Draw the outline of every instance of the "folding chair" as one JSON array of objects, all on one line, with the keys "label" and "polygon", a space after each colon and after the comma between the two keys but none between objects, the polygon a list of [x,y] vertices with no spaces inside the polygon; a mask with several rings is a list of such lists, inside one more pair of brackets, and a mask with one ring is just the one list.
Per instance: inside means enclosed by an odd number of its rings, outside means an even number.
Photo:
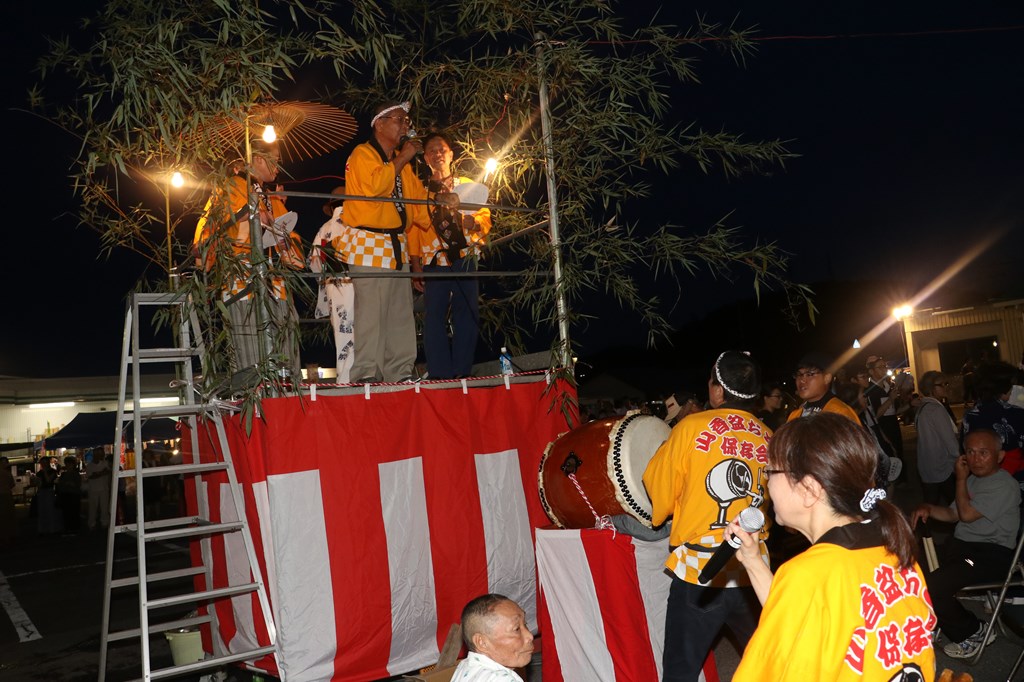
[{"label": "folding chair", "polygon": [[1024,586],[1024,563],[1021,559],[1022,549],[1024,545],[1024,505],[1021,506],[1021,525],[1018,531],[1018,540],[1006,578],[1003,582],[973,585],[962,588],[958,594],[970,592],[984,592],[984,601],[991,612],[991,616],[986,624],[983,638],[977,653],[970,660],[970,664],[976,664],[980,659],[993,629],[997,623],[1004,637],[1008,634],[1007,629],[998,619],[1009,588]]}]

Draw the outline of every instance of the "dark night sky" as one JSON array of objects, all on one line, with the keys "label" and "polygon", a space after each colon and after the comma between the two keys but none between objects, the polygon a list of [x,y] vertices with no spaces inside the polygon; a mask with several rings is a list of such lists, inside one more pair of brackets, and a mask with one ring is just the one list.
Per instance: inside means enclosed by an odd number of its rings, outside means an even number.
[{"label": "dark night sky", "polygon": [[[701,56],[701,85],[682,88],[675,94],[679,117],[713,130],[723,127],[751,138],[783,138],[800,157],[769,176],[727,181],[686,167],[674,178],[671,197],[674,221],[696,229],[733,210],[733,223],[792,252],[792,276],[810,283],[880,278],[893,282],[893,297],[910,294],[949,264],[963,250],[994,230],[1008,233],[949,289],[978,288],[992,295],[1022,295],[1021,261],[1024,257],[1024,62],[1020,48],[1024,30],[898,36],[894,33],[1024,26],[1024,4],[984,0],[976,2],[889,3],[897,8],[853,1],[773,3],[675,3],[660,19],[689,27],[698,8],[713,20],[729,21],[739,11],[738,25],[758,24],[760,36],[845,36],[825,39],[764,41],[743,69],[711,50]],[[56,13],[52,5],[20,3],[10,6],[3,36],[10,56],[4,124],[13,140],[7,163],[7,302],[0,341],[0,375],[51,376],[117,373],[125,294],[142,272],[139,259],[123,254],[100,260],[98,237],[76,223],[66,175],[75,146],[63,132],[10,107],[24,107],[33,64],[46,47],[42,36],[72,30],[84,4]],[[723,303],[750,296],[749,282],[726,283],[704,277],[683,284],[683,296],[672,320],[684,323]],[[616,319],[609,324],[593,323],[582,337],[587,351],[616,342],[642,343],[643,338],[610,331],[624,326]],[[312,233],[322,220],[318,214],[304,224]],[[339,171],[347,149],[335,154]],[[877,37],[848,37],[859,33],[885,33]]]}]

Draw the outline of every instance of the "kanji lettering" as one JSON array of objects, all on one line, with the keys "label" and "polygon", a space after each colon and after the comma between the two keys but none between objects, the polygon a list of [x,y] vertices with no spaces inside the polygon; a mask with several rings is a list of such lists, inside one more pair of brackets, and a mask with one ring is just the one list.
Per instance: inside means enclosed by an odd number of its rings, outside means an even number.
[{"label": "kanji lettering", "polygon": [[895,572],[892,566],[888,565],[882,565],[876,568],[874,577],[878,588],[882,595],[886,606],[890,606],[903,597],[903,590],[899,583],[895,580]]},{"label": "kanji lettering", "polygon": [[728,423],[732,430],[737,431],[746,431],[745,426],[746,420],[742,416],[735,414],[729,414],[727,418]]},{"label": "kanji lettering", "polygon": [[879,620],[885,611],[885,605],[883,604],[876,591],[867,586],[861,585],[861,615],[864,617],[866,626],[870,630],[874,630],[878,624]]},{"label": "kanji lettering", "polygon": [[879,640],[876,657],[882,664],[884,668],[888,669],[898,664],[901,659],[901,654],[900,629],[896,623],[890,623],[887,627],[878,631]]},{"label": "kanji lettering", "polygon": [[863,674],[864,664],[864,657],[866,642],[866,630],[862,627],[857,627],[853,633],[844,661],[851,669],[859,675]]},{"label": "kanji lettering", "polygon": [[737,438],[729,436],[722,438],[721,450],[723,455],[728,456],[734,456],[738,455],[738,443]]},{"label": "kanji lettering", "polygon": [[696,439],[695,448],[704,452],[708,452],[712,443],[717,440],[717,436],[707,431],[703,431]]},{"label": "kanji lettering", "polygon": [[909,568],[901,571],[901,575],[905,584],[904,591],[905,594],[910,595],[919,596],[923,585],[920,576],[915,570]]},{"label": "kanji lettering", "polygon": [[721,435],[730,430],[729,425],[722,417],[716,417],[708,423],[708,427],[716,434]]},{"label": "kanji lettering", "polygon": [[925,623],[918,617],[909,617],[903,627],[904,642],[903,649],[908,657],[915,657],[923,651],[931,646],[931,641],[930,630],[925,627]]}]

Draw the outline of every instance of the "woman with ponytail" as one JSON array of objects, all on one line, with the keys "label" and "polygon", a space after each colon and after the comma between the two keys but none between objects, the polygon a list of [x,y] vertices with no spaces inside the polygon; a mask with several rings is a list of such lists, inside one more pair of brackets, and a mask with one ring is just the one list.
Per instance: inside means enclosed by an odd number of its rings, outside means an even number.
[{"label": "woman with ponytail", "polygon": [[783,565],[775,576],[760,555],[758,535],[745,533],[734,520],[725,533],[740,540],[738,555],[764,608],[758,627],[745,652],[733,681],[762,680],[934,680],[934,657],[931,635],[936,623],[921,571],[915,560],[913,532],[901,512],[885,499],[885,491],[875,487],[876,448],[866,431],[840,415],[822,412],[787,423],[774,434],[768,453],[767,483],[777,522],[804,534],[813,546]]}]

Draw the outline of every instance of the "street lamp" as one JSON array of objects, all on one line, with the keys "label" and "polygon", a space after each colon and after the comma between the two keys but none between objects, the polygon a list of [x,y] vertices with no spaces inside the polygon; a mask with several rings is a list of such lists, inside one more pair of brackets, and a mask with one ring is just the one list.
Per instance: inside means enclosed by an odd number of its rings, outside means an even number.
[{"label": "street lamp", "polygon": [[913,307],[907,303],[893,308],[892,313],[893,316],[899,324],[902,345],[906,361],[910,364],[910,352],[907,343],[904,319],[913,314]]},{"label": "street lamp", "polygon": [[166,184],[164,188],[165,204],[166,249],[167,251],[167,269],[169,278],[173,278],[173,233],[170,206],[170,194],[172,188],[180,188],[184,186],[185,180],[183,173],[180,171],[174,171],[166,175]]}]

